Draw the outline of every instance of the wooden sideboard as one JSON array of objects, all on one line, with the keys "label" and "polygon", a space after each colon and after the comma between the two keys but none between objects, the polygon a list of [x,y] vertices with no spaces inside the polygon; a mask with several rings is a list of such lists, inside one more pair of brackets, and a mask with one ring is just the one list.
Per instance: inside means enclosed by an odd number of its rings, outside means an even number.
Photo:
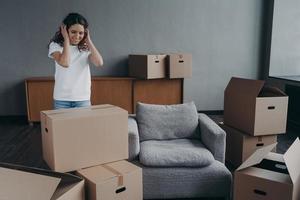
[{"label": "wooden sideboard", "polygon": [[[94,76],[92,79],[91,98],[91,102],[93,105],[102,104],[110,104],[115,105],[127,110],[130,113],[135,113],[135,106],[137,102],[151,103],[156,104],[175,104],[183,102],[183,79],[159,79],[143,80],[127,77],[104,77]],[[40,122],[40,111],[45,110],[51,110],[53,107],[53,99],[54,77],[33,77],[25,80],[26,92],[27,110],[28,122]]]}]

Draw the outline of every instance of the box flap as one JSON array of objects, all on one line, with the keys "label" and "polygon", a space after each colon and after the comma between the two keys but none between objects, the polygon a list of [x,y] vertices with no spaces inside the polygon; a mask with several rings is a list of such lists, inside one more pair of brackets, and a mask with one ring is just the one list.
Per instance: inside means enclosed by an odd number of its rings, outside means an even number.
[{"label": "box flap", "polygon": [[269,86],[264,86],[261,91],[259,95],[257,96],[262,97],[274,97],[283,96],[287,96],[284,92],[279,89],[280,88]]},{"label": "box flap", "polygon": [[110,171],[104,168],[103,165],[99,165],[95,166],[79,170],[77,172],[79,175],[84,177],[88,180],[94,183],[97,183],[104,182],[107,180],[111,179],[115,177],[117,177],[117,175]]},{"label": "box flap", "polygon": [[0,167],[0,199],[26,200],[49,200],[55,191],[61,179],[56,177],[51,177],[43,175],[31,173],[13,169],[3,168],[5,167]]},{"label": "box flap", "polygon": [[264,85],[264,81],[260,80],[244,79],[242,78],[232,77],[227,86],[225,90],[225,94],[230,96],[230,98],[233,98],[235,96],[239,96],[239,100],[240,99],[254,98],[258,96],[260,92]]},{"label": "box flap", "polygon": [[291,178],[293,183],[295,184],[297,181],[300,175],[300,155],[299,157],[300,149],[300,143],[299,138],[297,138],[286,152],[283,156],[284,158],[285,163],[287,167]]},{"label": "box flap", "polygon": [[256,150],[249,158],[244,161],[236,171],[238,171],[246,168],[257,164],[261,162],[267,155],[277,144],[278,143],[274,143],[274,144],[269,145]]}]

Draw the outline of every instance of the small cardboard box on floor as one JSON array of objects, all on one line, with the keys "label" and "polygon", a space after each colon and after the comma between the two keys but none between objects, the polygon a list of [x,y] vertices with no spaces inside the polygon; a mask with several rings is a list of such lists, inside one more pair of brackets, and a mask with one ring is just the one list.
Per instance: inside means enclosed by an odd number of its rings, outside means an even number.
[{"label": "small cardboard box on floor", "polygon": [[87,199],[92,200],[142,200],[143,198],[142,169],[135,165],[124,160],[122,161],[114,162],[88,168],[80,170],[76,172],[78,175],[83,177],[86,181],[86,189]]},{"label": "small cardboard box on floor", "polygon": [[286,127],[288,103],[288,96],[277,88],[264,86],[265,82],[261,80],[252,80],[232,77],[225,90],[224,97],[224,122],[225,124],[240,130],[250,135],[256,136],[261,135],[271,135],[285,133],[286,131]]},{"label": "small cardboard box on floor", "polygon": [[152,79],[165,78],[166,76],[166,59],[167,55],[161,54],[157,55],[129,55],[129,76],[144,79]]},{"label": "small cardboard box on floor", "polygon": [[246,160],[234,173],[234,200],[244,200],[248,199],[255,200],[300,200],[300,158],[299,154],[300,150],[300,142],[298,137],[284,155],[270,152],[277,144],[273,144],[259,149]]},{"label": "small cardboard box on floor", "polygon": [[42,145],[43,149],[43,157],[51,169],[61,172],[68,172],[109,162],[126,159],[128,158],[128,111],[112,105],[105,104],[83,108],[67,109],[44,111],[41,112]]},{"label": "small cardboard box on floor", "polygon": [[66,174],[40,169],[4,163],[0,163],[0,199],[3,200],[70,200],[85,200],[84,185],[84,180],[81,178],[70,174]]},{"label": "small cardboard box on floor", "polygon": [[255,136],[251,136],[236,129],[231,127],[224,124],[219,124],[222,129],[226,132],[226,157],[225,155],[226,161],[227,161],[235,167],[237,167],[240,165],[250,156],[258,149],[268,145],[273,144],[277,142],[277,135]]},{"label": "small cardboard box on floor", "polygon": [[192,55],[190,54],[169,54],[167,57],[167,72],[168,76],[170,79],[175,78],[188,78],[192,76]]}]

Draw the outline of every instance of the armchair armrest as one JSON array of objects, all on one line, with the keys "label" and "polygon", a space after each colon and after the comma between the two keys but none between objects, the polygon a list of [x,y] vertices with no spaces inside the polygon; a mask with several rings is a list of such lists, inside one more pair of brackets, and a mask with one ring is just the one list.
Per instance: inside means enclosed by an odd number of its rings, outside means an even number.
[{"label": "armchair armrest", "polygon": [[221,161],[219,162],[225,163],[225,157],[226,139],[226,135],[225,131],[218,126],[215,122],[206,115],[202,113],[198,115],[199,119],[199,123],[201,135],[201,139],[204,144],[211,152],[216,160]]},{"label": "armchair armrest", "polygon": [[140,151],[139,136],[137,123],[135,117],[136,116],[129,116],[128,119],[128,140],[129,156],[128,160],[133,160],[137,159]]}]

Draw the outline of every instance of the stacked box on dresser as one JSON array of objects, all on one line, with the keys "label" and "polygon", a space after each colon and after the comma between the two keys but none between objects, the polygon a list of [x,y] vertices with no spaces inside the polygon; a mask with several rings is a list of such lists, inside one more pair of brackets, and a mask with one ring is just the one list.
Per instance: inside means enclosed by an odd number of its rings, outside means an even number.
[{"label": "stacked box on dresser", "polygon": [[[42,146],[43,148],[43,157],[51,169],[62,172],[79,171],[77,174],[83,177],[87,183],[105,174],[111,175],[109,179],[115,178],[122,180],[126,177],[126,181],[118,182],[118,184],[113,184],[106,180],[101,183],[108,195],[111,190],[113,193],[108,200],[113,199],[117,199],[125,195],[132,197],[137,200],[142,199],[142,173],[140,168],[126,161],[128,157],[128,112],[125,110],[116,106],[106,104],[82,108],[41,111]],[[89,194],[92,190],[99,194],[100,187],[95,188],[90,184],[86,184],[88,199],[94,195]],[[84,173],[80,173],[81,170],[91,172],[86,177]],[[136,173],[128,173],[127,167],[131,166],[130,170]],[[109,168],[110,172],[103,172],[103,168]],[[122,188],[132,188],[129,190],[122,190]],[[98,195],[97,198],[90,199],[103,199]],[[118,191],[117,195],[114,195],[116,191]],[[123,168],[117,168],[121,165]]]},{"label": "stacked box on dresser", "polygon": [[129,74],[130,76],[142,79],[151,79],[168,78],[172,79],[181,78],[188,78],[192,76],[192,55],[187,53],[174,53],[170,54],[163,54],[151,55],[143,54],[129,55]]}]

